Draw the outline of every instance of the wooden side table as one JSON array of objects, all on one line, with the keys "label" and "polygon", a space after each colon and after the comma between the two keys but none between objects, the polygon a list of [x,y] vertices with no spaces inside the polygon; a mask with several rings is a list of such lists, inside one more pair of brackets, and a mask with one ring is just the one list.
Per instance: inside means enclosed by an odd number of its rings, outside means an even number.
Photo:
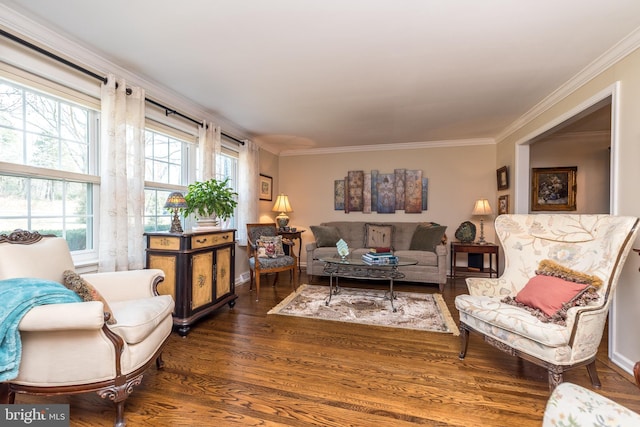
[{"label": "wooden side table", "polygon": [[[498,276],[499,268],[499,246],[492,243],[481,244],[475,243],[451,242],[451,264],[450,268],[453,281],[454,283],[459,272],[466,276],[469,276],[477,274],[488,274],[489,277]],[[482,267],[477,269],[463,266],[457,266],[457,253],[478,254],[482,254]],[[489,269],[484,268],[484,254],[489,254]],[[493,258],[495,255],[495,270],[493,267]]]},{"label": "wooden side table", "polygon": [[307,230],[301,229],[296,229],[296,231],[288,231],[278,230],[278,234],[284,238],[291,239],[289,240],[297,239],[299,243],[298,250],[298,260],[297,258],[299,272],[301,272],[300,260],[301,254],[302,241],[301,234]]},{"label": "wooden side table", "polygon": [[171,295],[175,302],[173,321],[180,336],[187,336],[194,322],[226,304],[233,308],[238,297],[235,293],[235,228],[214,231],[177,233],[155,232],[144,233],[147,239],[146,260],[146,267],[162,269],[166,278],[158,285],[158,293]]}]

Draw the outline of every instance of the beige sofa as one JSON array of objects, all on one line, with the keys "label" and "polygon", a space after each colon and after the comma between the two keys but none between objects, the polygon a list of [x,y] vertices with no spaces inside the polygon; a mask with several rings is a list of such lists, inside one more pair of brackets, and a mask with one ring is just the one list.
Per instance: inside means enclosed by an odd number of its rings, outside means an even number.
[{"label": "beige sofa", "polygon": [[[318,226],[312,226],[311,230],[314,234],[315,241],[306,245],[307,257],[306,271],[311,282],[314,276],[326,276],[321,258],[337,255],[337,250],[334,242],[335,238],[326,239],[324,235],[320,237],[320,243],[318,234],[324,231],[335,229],[339,237],[348,243],[351,257],[359,257],[375,245],[368,244],[376,241],[371,232],[374,226],[390,226],[391,230],[390,240],[384,241],[390,243],[396,256],[412,258],[419,262],[415,265],[399,267],[406,277],[397,281],[438,284],[441,293],[447,280],[446,263],[447,253],[446,236],[443,231],[446,227],[431,223],[407,222],[341,221],[322,223]],[[425,241],[423,231],[430,233],[426,228],[436,226],[441,232],[436,242],[432,245]],[[414,247],[429,248],[434,250],[421,250],[410,249]],[[318,228],[324,229],[319,232]]]}]

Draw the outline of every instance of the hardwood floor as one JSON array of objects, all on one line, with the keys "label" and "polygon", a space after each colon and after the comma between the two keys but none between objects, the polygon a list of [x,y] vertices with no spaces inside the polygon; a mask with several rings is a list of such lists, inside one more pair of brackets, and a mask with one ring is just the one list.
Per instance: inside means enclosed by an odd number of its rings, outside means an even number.
[{"label": "hardwood floor", "polygon": [[[248,289],[248,284],[239,286],[237,303],[233,310],[226,306],[196,325],[185,339],[173,333],[164,354],[165,368],[161,372],[152,367],[127,401],[125,414],[129,426],[401,426],[416,425],[439,426],[539,426],[549,394],[546,370],[497,351],[472,334],[465,361],[458,360],[459,338],[453,335],[358,325],[265,314],[292,291],[287,274],[281,274],[277,286],[273,289],[264,280],[259,303]],[[75,396],[16,396],[16,403],[71,403],[71,426],[111,426],[115,415],[113,404],[92,393]],[[640,393],[631,376],[612,366],[607,360],[605,343],[601,347],[597,366],[602,384],[601,394],[640,413]],[[459,320],[453,302],[455,295],[466,292],[464,281],[459,278],[455,286],[447,284],[444,295],[454,319]],[[586,368],[577,368],[565,374],[565,380],[591,388]],[[437,292],[437,286],[396,284],[396,291]],[[380,282],[348,282],[341,280],[341,285],[386,287]],[[309,283],[302,272],[299,283]],[[324,278],[315,282],[329,284]]]}]

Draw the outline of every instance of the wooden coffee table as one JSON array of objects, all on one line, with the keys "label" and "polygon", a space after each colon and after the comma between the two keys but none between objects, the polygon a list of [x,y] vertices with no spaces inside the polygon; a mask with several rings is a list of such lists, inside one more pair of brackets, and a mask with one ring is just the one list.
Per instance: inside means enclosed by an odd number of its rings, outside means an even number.
[{"label": "wooden coffee table", "polygon": [[[362,278],[376,280],[389,280],[390,284],[388,294],[385,292],[385,297],[389,299],[393,312],[397,311],[393,303],[395,296],[393,288],[394,279],[400,279],[405,277],[405,274],[398,270],[399,267],[417,264],[417,260],[400,256],[397,263],[391,264],[370,264],[366,263],[358,256],[342,258],[337,255],[333,257],[322,258],[321,261],[325,263],[324,268],[324,272],[330,275],[330,281],[329,294],[325,302],[328,307],[331,300],[332,295],[338,294],[340,290],[338,280],[340,277],[347,278]],[[335,287],[333,285],[335,277]]]}]

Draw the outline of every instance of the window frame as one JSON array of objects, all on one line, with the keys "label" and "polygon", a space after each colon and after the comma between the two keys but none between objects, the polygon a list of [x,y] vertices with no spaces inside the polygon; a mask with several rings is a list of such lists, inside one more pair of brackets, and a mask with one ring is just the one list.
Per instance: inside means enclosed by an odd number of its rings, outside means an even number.
[{"label": "window frame", "polygon": [[[191,182],[195,176],[196,150],[196,137],[183,131],[156,121],[147,117],[145,125],[145,145],[146,143],[146,132],[151,132],[165,136],[178,141],[182,143],[181,154],[182,161],[181,165],[180,180],[183,183]],[[184,194],[186,193],[188,184],[177,184],[146,180],[146,164],[145,167],[145,179],[144,183],[145,201],[143,224],[146,232],[162,232],[167,230],[157,228],[158,218],[162,217],[166,217],[170,226],[171,220],[173,213],[162,210],[167,214],[147,215],[147,191],[156,191],[155,199],[157,206],[164,206],[164,201],[158,199],[157,191],[169,192],[178,191]],[[155,222],[156,226],[153,230],[147,229],[147,218],[152,217],[156,218]],[[186,218],[181,218],[183,229],[187,229],[187,223]],[[145,164],[147,159],[145,146]]]},{"label": "window frame", "polygon": [[[51,168],[11,162],[0,161],[0,174],[11,177],[48,180],[61,183],[66,186],[70,182],[90,185],[86,196],[91,205],[87,207],[88,215],[92,218],[91,225],[87,225],[87,244],[93,246],[87,249],[70,251],[75,265],[79,266],[95,264],[98,256],[99,204],[100,182],[98,158],[100,146],[100,101],[92,97],[67,86],[64,86],[39,76],[0,62],[0,79],[5,84],[18,88],[25,93],[30,93],[53,100],[57,106],[66,105],[82,108],[88,112],[87,123],[87,173],[72,172],[59,168]],[[25,219],[29,223],[38,216],[31,216],[31,203],[27,208]],[[23,127],[17,130],[24,133],[23,138],[30,133],[23,118]],[[55,137],[56,144],[62,139],[67,140],[58,133]],[[62,223],[67,218],[63,208]],[[64,237],[67,230],[63,228],[62,232]],[[10,129],[18,129],[14,127],[6,127]]]}]

